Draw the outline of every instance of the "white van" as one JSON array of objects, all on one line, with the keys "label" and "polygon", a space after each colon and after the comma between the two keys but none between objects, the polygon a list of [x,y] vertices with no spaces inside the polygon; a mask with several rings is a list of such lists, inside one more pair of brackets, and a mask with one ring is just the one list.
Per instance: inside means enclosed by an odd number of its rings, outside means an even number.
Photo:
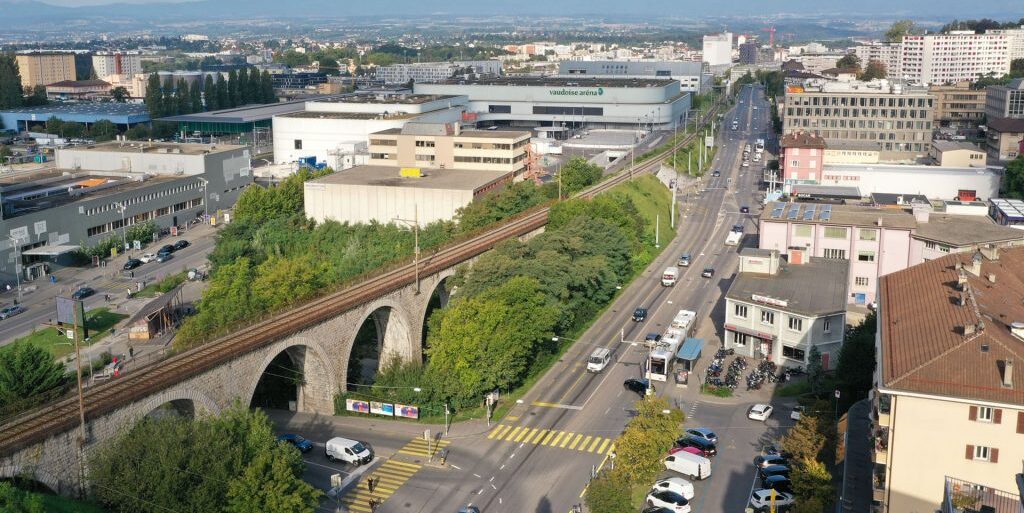
[{"label": "white van", "polygon": [[339,437],[335,437],[327,441],[325,445],[325,453],[328,460],[333,461],[340,460],[354,465],[358,465],[370,462],[373,458],[373,452],[367,447],[359,441]]},{"label": "white van", "polygon": [[666,457],[664,461],[665,467],[669,470],[700,480],[710,477],[711,473],[711,466],[710,459],[684,451],[680,451]]},{"label": "white van", "polygon": [[598,373],[604,370],[610,361],[611,355],[611,351],[606,348],[596,348],[591,354],[587,362],[587,371]]}]

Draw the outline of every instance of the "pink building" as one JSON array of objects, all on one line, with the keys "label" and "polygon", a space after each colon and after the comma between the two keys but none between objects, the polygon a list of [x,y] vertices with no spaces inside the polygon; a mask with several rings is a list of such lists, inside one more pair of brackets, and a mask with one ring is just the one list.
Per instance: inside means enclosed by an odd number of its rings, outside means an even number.
[{"label": "pink building", "polygon": [[780,161],[783,180],[786,185],[786,191],[790,190],[792,185],[805,183],[817,184],[822,176],[824,153],[826,146],[824,138],[812,133],[799,131],[782,137],[781,144],[783,155]]},{"label": "pink building", "polygon": [[849,261],[849,303],[865,305],[874,302],[879,277],[952,253],[973,251],[984,245],[1013,246],[1024,245],[1024,231],[996,224],[987,216],[934,213],[930,205],[915,205],[915,210],[846,205],[829,205],[806,203],[773,203],[761,213],[759,224],[759,248],[785,252],[790,248],[805,248],[810,256],[833,259],[844,259]]}]

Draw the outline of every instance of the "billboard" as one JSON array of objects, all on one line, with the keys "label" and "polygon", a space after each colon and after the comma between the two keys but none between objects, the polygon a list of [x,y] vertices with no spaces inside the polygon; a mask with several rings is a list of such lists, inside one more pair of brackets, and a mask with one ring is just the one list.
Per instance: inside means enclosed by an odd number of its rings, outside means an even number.
[{"label": "billboard", "polygon": [[346,399],[346,410],[361,413],[370,413],[370,404],[367,402],[358,400],[350,399]]},{"label": "billboard", "polygon": [[414,419],[418,419],[418,407],[410,405],[394,404],[394,415],[398,417],[402,417]]},{"label": "billboard", "polygon": [[370,401],[370,413],[375,414],[390,416],[394,416],[394,404],[390,403],[386,403]]},{"label": "billboard", "polygon": [[65,297],[56,296],[57,323],[64,324],[75,325],[76,321],[76,308],[78,311],[79,319],[85,320],[84,306],[84,302]]}]

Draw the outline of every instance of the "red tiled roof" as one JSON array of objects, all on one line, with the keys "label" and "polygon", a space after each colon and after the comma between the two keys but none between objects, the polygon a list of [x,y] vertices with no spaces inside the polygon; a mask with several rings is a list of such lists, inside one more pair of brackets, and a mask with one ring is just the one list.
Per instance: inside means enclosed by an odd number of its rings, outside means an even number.
[{"label": "red tiled roof", "polygon": [[[1024,248],[1000,249],[997,260],[982,258],[980,277],[970,273],[973,255],[969,253],[954,254],[884,276],[880,281],[880,316],[882,385],[887,388],[937,395],[1024,405],[1024,341],[1010,333],[1009,324],[1024,321]],[[1003,365],[1007,360],[1014,360],[1013,387],[1003,387]],[[959,276],[966,276],[967,288],[963,291],[958,284]],[[963,263],[963,271],[957,270],[957,263]]]},{"label": "red tiled roof", "polygon": [[826,148],[826,144],[825,139],[810,132],[799,131],[783,136],[780,145],[784,148],[815,148],[822,149]]}]

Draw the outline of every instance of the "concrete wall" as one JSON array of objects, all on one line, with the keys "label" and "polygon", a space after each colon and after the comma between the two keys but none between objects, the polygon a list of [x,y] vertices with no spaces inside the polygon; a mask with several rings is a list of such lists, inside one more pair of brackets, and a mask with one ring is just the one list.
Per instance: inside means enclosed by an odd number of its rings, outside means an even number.
[{"label": "concrete wall", "polygon": [[474,198],[472,189],[430,189],[426,188],[307,183],[304,192],[306,215],[318,222],[333,220],[344,223],[367,223],[374,221],[389,225],[395,218],[414,219],[418,215],[421,226],[435,221],[452,219],[458,209],[470,203]]}]

